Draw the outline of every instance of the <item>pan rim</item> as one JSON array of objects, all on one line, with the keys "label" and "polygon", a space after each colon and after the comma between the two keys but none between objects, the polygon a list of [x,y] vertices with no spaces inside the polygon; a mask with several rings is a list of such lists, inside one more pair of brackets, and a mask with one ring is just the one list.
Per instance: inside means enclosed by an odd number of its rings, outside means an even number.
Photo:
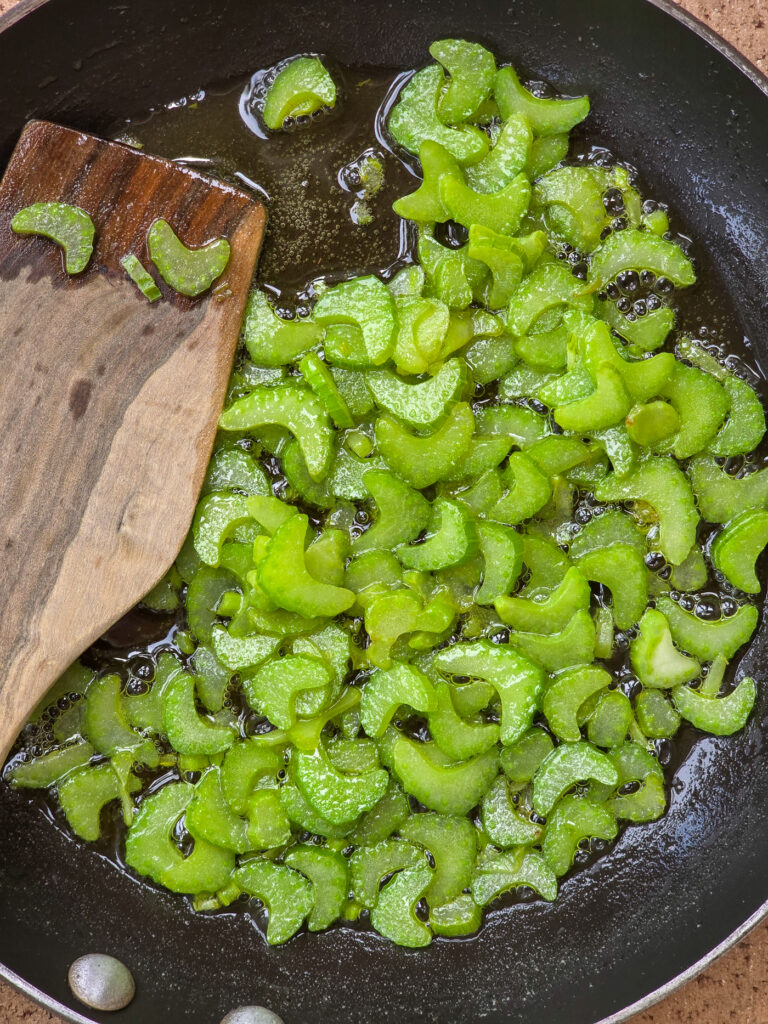
[{"label": "pan rim", "polygon": [[[637,1014],[654,1006],[692,980],[733,948],[761,923],[768,918],[768,899],[720,943],[689,967],[643,997],[609,1016],[600,1019],[594,1024],[622,1024]],[[679,6],[676,0],[644,0],[649,4],[675,20],[699,37],[728,61],[768,98],[768,74],[764,73],[729,42],[703,21]],[[85,1016],[61,1003],[0,962],[0,979],[48,1011],[57,1015],[69,1024],[96,1024],[92,1018]],[[10,10],[0,14],[0,33],[4,32],[30,14],[48,4],[52,0],[18,0]]]}]

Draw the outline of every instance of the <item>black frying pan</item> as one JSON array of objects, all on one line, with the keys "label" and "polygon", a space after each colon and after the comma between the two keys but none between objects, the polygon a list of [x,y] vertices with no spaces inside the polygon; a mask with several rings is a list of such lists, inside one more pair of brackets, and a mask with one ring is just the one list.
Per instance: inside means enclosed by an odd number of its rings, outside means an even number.
[{"label": "black frying pan", "polygon": [[[768,912],[768,690],[763,666],[768,630],[761,629],[743,663],[763,684],[757,709],[745,731],[733,738],[700,740],[678,772],[669,814],[656,824],[627,830],[613,852],[565,882],[556,905],[522,904],[492,914],[478,937],[468,941],[437,941],[426,951],[403,951],[368,933],[339,929],[320,935],[302,934],[282,949],[269,950],[244,916],[194,916],[184,900],[146,888],[50,826],[26,799],[3,788],[0,798],[0,973],[60,1014],[82,1022],[66,984],[67,967],[78,954],[108,950],[131,966],[139,986],[131,1008],[107,1019],[134,1024],[215,1023],[238,1004],[263,1003],[277,1010],[288,1024],[417,1022],[590,1022],[623,1020],[710,960]],[[300,51],[328,52],[342,63],[408,67],[424,64],[429,41],[445,35],[469,35],[567,92],[589,91],[594,103],[589,136],[642,168],[646,184],[681,213],[698,248],[714,254],[719,282],[733,302],[725,306],[728,338],[750,337],[757,357],[768,356],[768,325],[764,313],[768,284],[768,83],[722,42],[663,0],[506,0],[324,0],[223,0],[28,0],[0,21],[0,158],[6,159],[26,117],[42,116],[99,132],[125,116]],[[4,599],[12,599],[12,581],[4,581]]]}]

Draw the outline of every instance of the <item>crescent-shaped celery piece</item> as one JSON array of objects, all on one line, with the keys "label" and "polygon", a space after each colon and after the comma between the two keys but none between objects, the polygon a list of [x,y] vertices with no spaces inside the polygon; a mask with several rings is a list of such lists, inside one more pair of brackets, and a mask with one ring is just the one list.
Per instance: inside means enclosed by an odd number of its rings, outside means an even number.
[{"label": "crescent-shaped celery piece", "polygon": [[150,257],[167,284],[180,294],[193,298],[207,291],[215,280],[223,273],[230,259],[230,244],[225,238],[218,238],[199,248],[188,248],[178,237],[169,223],[163,219],[156,219],[150,227],[147,238],[147,244]]},{"label": "crescent-shaped celery piece", "polygon": [[514,69],[510,65],[498,69],[494,84],[494,93],[502,119],[505,120],[516,113],[526,118],[536,136],[549,136],[567,132],[587,116],[590,109],[590,103],[587,96],[562,99],[547,99],[536,97],[523,87]]},{"label": "crescent-shaped celery piece", "polygon": [[256,848],[249,838],[247,821],[232,810],[226,800],[222,789],[220,769],[214,765],[205,772],[195,787],[195,793],[185,813],[185,827],[196,840],[201,839],[216,846],[240,854]]},{"label": "crescent-shaped celery piece", "polygon": [[573,743],[581,739],[580,720],[579,711],[588,699],[607,689],[612,680],[610,673],[597,665],[586,665],[564,671],[556,676],[545,691],[542,703],[542,710],[552,731],[563,741]]},{"label": "crescent-shaped celery piece", "polygon": [[462,936],[474,934],[480,927],[482,923],[482,910],[475,902],[471,894],[466,893],[459,896],[454,900],[440,907],[430,907],[429,920],[429,925],[435,935],[450,937]]},{"label": "crescent-shaped celery piece", "polygon": [[549,902],[556,900],[558,886],[556,875],[543,856],[524,847],[509,850],[499,851],[489,847],[479,858],[471,886],[472,896],[479,905],[484,906],[490,903],[503,893],[515,888],[524,887],[534,890],[538,895]]},{"label": "crescent-shaped celery piece", "polygon": [[236,870],[234,880],[243,891],[261,900],[268,908],[267,942],[271,945],[283,944],[296,933],[313,908],[314,898],[312,883],[300,872],[284,864],[277,864],[267,860],[261,859],[248,862]]},{"label": "crescent-shaped celery piece", "polygon": [[579,845],[584,839],[597,838],[609,841],[615,838],[618,832],[615,815],[605,806],[588,799],[575,795],[567,795],[558,804],[548,822],[542,846],[542,855],[557,877],[566,874],[573,862],[574,856]]},{"label": "crescent-shaped celery piece", "polygon": [[468,256],[486,265],[491,273],[491,284],[485,289],[484,298],[485,304],[492,309],[501,309],[506,306],[522,280],[524,268],[522,259],[515,244],[516,240],[478,223],[473,222],[469,229]]},{"label": "crescent-shaped celery piece", "polygon": [[627,391],[634,402],[641,402],[662,392],[674,373],[677,364],[672,353],[662,353],[648,358],[632,360],[623,357],[604,322],[572,312],[565,319],[573,333],[577,351],[585,367],[594,378],[602,367],[607,364],[621,377]]},{"label": "crescent-shaped celery piece", "polygon": [[644,686],[654,688],[669,688],[692,680],[700,676],[701,668],[698,661],[681,653],[674,645],[669,623],[660,609],[648,608],[640,621],[638,634],[632,641],[630,649],[630,658],[633,669]]},{"label": "crescent-shaped celery piece", "polygon": [[456,687],[443,681],[438,681],[435,686],[436,705],[427,716],[429,725],[430,735],[441,752],[454,761],[465,760],[494,747],[499,738],[499,727],[495,723],[487,722],[479,718],[469,721],[458,712],[453,699]]},{"label": "crescent-shaped celery piece", "polygon": [[226,752],[221,767],[221,785],[225,799],[235,813],[243,816],[248,813],[249,799],[260,780],[267,779],[277,784],[278,772],[284,768],[284,759],[277,750],[265,747],[258,739],[252,738],[238,741]]},{"label": "crescent-shaped celery piece", "polygon": [[503,471],[503,480],[507,488],[506,492],[488,512],[488,518],[503,523],[518,525],[536,514],[549,500],[552,494],[552,486],[550,480],[538,467],[531,457],[525,452],[513,452],[509,457],[507,465]]},{"label": "crescent-shaped celery piece", "polygon": [[222,625],[213,626],[211,641],[214,652],[219,661],[234,672],[251,669],[257,666],[276,650],[280,642],[279,636],[251,635],[239,637],[234,636]]},{"label": "crescent-shaped celery piece", "polygon": [[11,223],[12,230],[17,234],[26,235],[35,234],[48,238],[60,245],[64,252],[65,269],[67,274],[74,275],[82,272],[88,264],[92,255],[95,230],[91,217],[81,208],[59,202],[39,202],[19,210],[14,216]]},{"label": "crescent-shaped celery piece", "polygon": [[415,845],[401,839],[386,838],[378,843],[358,848],[349,858],[350,888],[355,900],[369,910],[374,908],[377,903],[382,879],[395,872],[426,862],[422,851]]},{"label": "crescent-shaped celery piece", "polygon": [[558,168],[539,178],[533,190],[533,201],[537,206],[546,208],[549,226],[553,233],[581,252],[589,253],[599,245],[602,232],[608,222],[603,196],[605,175],[598,172],[603,169],[580,166]]},{"label": "crescent-shaped celery piece", "polygon": [[759,612],[756,606],[749,604],[741,605],[735,614],[715,621],[704,620],[686,611],[670,598],[662,594],[657,600],[657,608],[667,618],[673,639],[684,650],[704,661],[713,661],[719,654],[730,660],[739,648],[750,639],[759,621]]},{"label": "crescent-shaped celery piece", "polygon": [[310,320],[301,319],[285,320],[277,315],[265,292],[255,288],[249,295],[243,322],[241,335],[251,359],[256,363],[271,367],[283,366],[291,363],[305,352],[319,344],[323,335],[322,327]]},{"label": "crescent-shaped celery piece", "polygon": [[[483,285],[488,274],[487,266],[469,256],[467,245],[454,249],[443,245],[434,238],[431,227],[424,225],[419,228],[418,257],[428,278],[432,293],[453,311],[465,310],[474,297],[480,297]],[[464,341],[470,341],[471,332]]]},{"label": "crescent-shaped celery piece", "polygon": [[468,451],[474,429],[474,419],[470,405],[462,402],[456,404],[451,408],[443,422],[433,433],[425,436],[416,435],[389,416],[381,416],[376,420],[375,431],[379,451],[394,473],[403,479],[414,488],[421,489],[440,480],[449,478],[453,467]]},{"label": "crescent-shaped celery piece", "polygon": [[626,315],[619,310],[614,302],[610,300],[596,304],[596,314],[606,321],[612,329],[628,342],[632,351],[649,352],[658,349],[664,342],[675,325],[675,313],[669,306],[661,306],[657,309],[648,311],[644,316],[629,320]]},{"label": "crescent-shaped celery piece", "polygon": [[580,571],[588,581],[601,583],[611,591],[614,620],[619,629],[628,629],[640,619],[646,607],[648,598],[647,571],[643,555],[634,546],[615,544],[602,551],[593,551],[575,560]]},{"label": "crescent-shaped celery piece", "polygon": [[456,124],[472,119],[481,105],[489,96],[493,87],[496,70],[494,55],[480,44],[460,39],[445,39],[433,42],[429,48],[430,55],[441,64],[450,77],[447,87],[438,100],[438,115],[445,124]]},{"label": "crescent-shaped celery piece", "polygon": [[254,674],[243,680],[243,688],[248,704],[266,716],[272,724],[279,728],[287,730],[295,725],[297,716],[296,705],[298,698],[309,691],[323,690],[328,696],[331,679],[330,671],[320,658],[298,653],[276,660],[271,660],[261,665]]},{"label": "crescent-shaped celery piece", "polygon": [[710,551],[712,562],[715,568],[724,574],[732,585],[748,594],[758,594],[762,586],[755,571],[756,561],[768,543],[768,511],[761,509],[752,509],[743,513],[730,522],[716,537]]},{"label": "crescent-shaped celery piece", "polygon": [[501,646],[484,639],[468,643],[458,643],[437,652],[433,664],[436,669],[452,676],[467,676],[484,680],[492,685],[499,695],[501,706],[500,739],[504,745],[514,742],[529,728],[538,706],[545,677],[541,668],[527,657],[509,646]]},{"label": "crescent-shaped celery piece", "polygon": [[699,520],[690,485],[683,473],[671,457],[647,457],[628,477],[618,478],[614,472],[596,485],[594,492],[599,501],[627,501],[642,502],[652,507],[658,517],[659,535],[658,545],[668,562],[674,565],[680,564],[687,556],[696,541],[696,532]]},{"label": "crescent-shaped celery piece", "polygon": [[653,447],[677,434],[681,427],[681,417],[674,407],[665,401],[656,400],[649,403],[636,405],[630,410],[626,417],[625,424],[627,432],[634,442],[645,447]]},{"label": "crescent-shaped celery piece", "polygon": [[406,383],[390,370],[369,370],[365,376],[366,383],[378,407],[393,415],[409,426],[419,429],[434,429],[443,418],[450,403],[459,398],[466,385],[467,375],[464,359],[454,358],[446,361],[433,378],[412,384]]},{"label": "crescent-shaped celery piece", "polygon": [[551,431],[545,416],[531,409],[515,405],[486,406],[478,410],[476,417],[476,425],[478,436],[508,436],[516,446],[526,449],[548,436]]},{"label": "crescent-shaped celery piece", "polygon": [[504,596],[498,597],[494,603],[497,613],[503,622],[517,630],[535,633],[549,634],[556,633],[565,628],[577,611],[589,608],[591,593],[587,579],[577,567],[573,566],[566,573],[562,581],[546,597],[528,598]]},{"label": "crescent-shaped celery piece", "polygon": [[232,535],[238,527],[251,521],[252,517],[247,496],[226,491],[211,493],[201,498],[196,507],[192,528],[195,549],[202,562],[214,568],[219,565],[222,546]]},{"label": "crescent-shaped celery piece", "polygon": [[124,785],[110,762],[96,765],[81,767],[68,775],[59,783],[57,793],[60,804],[70,827],[76,835],[89,842],[96,842],[102,834],[101,814],[104,807],[111,802],[128,797],[142,788],[140,780],[130,772]]},{"label": "crescent-shaped celery piece", "polygon": [[392,355],[395,342],[397,323],[393,297],[384,283],[372,274],[339,283],[323,292],[314,308],[313,319],[325,328],[324,349],[327,362],[348,368],[365,368],[382,364]]},{"label": "crescent-shaped celery piece", "polygon": [[229,880],[235,865],[235,855],[231,851],[215,846],[203,839],[196,839],[192,852],[185,857],[174,842],[172,836],[181,817],[187,809],[194,795],[195,786],[184,782],[175,782],[166,785],[156,792],[142,800],[134,821],[127,834],[125,846],[126,864],[137,873],[148,877],[173,892],[194,894],[204,892],[213,893],[223,888]]},{"label": "crescent-shaped celery piece", "polygon": [[678,413],[681,421],[680,429],[674,437],[658,445],[659,450],[672,451],[677,459],[681,460],[691,457],[706,448],[715,437],[729,410],[730,400],[724,387],[712,376],[696,368],[675,361],[674,370],[670,378],[659,392],[663,398],[667,398]]},{"label": "crescent-shaped celery piece", "polygon": [[269,541],[264,555],[258,565],[258,582],[265,593],[280,607],[306,617],[321,616],[333,617],[348,609],[354,603],[355,597],[353,591],[316,580],[309,572],[306,566],[304,546],[308,527],[307,515],[300,514],[289,517]]},{"label": "crescent-shaped celery piece", "polygon": [[523,563],[529,574],[528,582],[520,592],[520,597],[533,598],[543,594],[548,594],[561,583],[571,565],[570,559],[560,547],[548,538],[531,533],[522,535],[523,545]]},{"label": "crescent-shaped celery piece", "polygon": [[510,635],[509,642],[520,648],[527,657],[538,663],[549,672],[556,672],[566,668],[588,663],[593,660],[596,640],[596,635],[594,622],[588,610],[580,610],[573,615],[571,619],[561,632],[549,635],[514,630]]},{"label": "crescent-shaped celery piece", "polygon": [[398,945],[410,948],[417,948],[429,945],[432,939],[431,929],[416,916],[416,905],[424,895],[432,880],[433,872],[429,865],[426,863],[399,871],[383,888],[376,905],[371,914],[371,923],[378,932]]},{"label": "crescent-shaped celery piece", "polygon": [[434,64],[416,73],[404,88],[390,114],[388,124],[389,132],[398,144],[413,154],[417,154],[423,142],[428,139],[441,144],[462,164],[475,163],[484,157],[488,150],[488,140],[486,135],[476,127],[468,125],[449,127],[442,122],[438,113],[438,105],[446,78],[439,65]]},{"label": "crescent-shaped celery piece", "polygon": [[427,807],[444,814],[464,815],[477,805],[498,771],[498,751],[493,748],[465,761],[456,763],[441,753],[434,743],[419,743],[404,735],[398,735],[392,747],[392,769],[401,782],[405,790]]},{"label": "crescent-shaped celery piece", "polygon": [[524,169],[530,180],[534,181],[544,174],[558,165],[566,158],[570,145],[570,138],[568,132],[547,136],[535,136],[532,141],[529,155]]},{"label": "crescent-shaped celery piece", "polygon": [[[592,796],[594,792],[604,793],[607,797],[605,806],[618,818],[637,823],[653,821],[662,816],[667,804],[663,770],[656,758],[642,746],[633,742],[626,742],[610,751],[608,755],[618,771],[618,783],[612,794],[607,793],[608,787],[594,782],[590,784],[587,795]],[[621,794],[621,790],[630,783],[641,783],[640,787],[633,792]]]},{"label": "crescent-shaped celery piece", "polygon": [[195,684],[194,677],[187,673],[182,673],[169,680],[163,691],[164,717],[165,731],[169,742],[176,751],[182,754],[210,756],[224,751],[231,747],[236,737],[235,729],[230,725],[198,714],[195,701]]},{"label": "crescent-shaped celery piece", "polygon": [[415,711],[424,714],[434,711],[437,705],[434,686],[427,676],[415,666],[405,663],[397,663],[387,670],[376,670],[364,685],[360,708],[361,724],[367,735],[377,739],[383,735],[400,705],[406,705]]},{"label": "crescent-shaped celery piece", "polygon": [[85,734],[98,752],[107,756],[113,756],[122,751],[132,751],[135,759],[156,767],[158,758],[157,750],[152,740],[144,738],[129,725],[120,677],[114,673],[91,680],[86,690],[84,722]]},{"label": "crescent-shaped celery piece", "polygon": [[629,270],[653,272],[657,276],[665,277],[679,287],[686,287],[695,283],[696,277],[692,262],[679,245],[660,237],[653,232],[630,228],[609,235],[592,257],[585,293],[593,293],[601,290],[620,273]]},{"label": "crescent-shaped celery piece", "polygon": [[378,768],[358,774],[345,774],[334,768],[324,748],[320,746],[311,753],[299,750],[294,753],[294,781],[304,797],[317,813],[333,825],[342,825],[353,821],[366,811],[370,810],[382,797],[388,785],[388,776],[385,770]]},{"label": "crescent-shaped celery piece", "polygon": [[634,717],[632,705],[628,697],[621,690],[607,691],[600,696],[594,709],[591,713],[587,725],[587,735],[590,742],[597,747],[613,748],[624,742]]},{"label": "crescent-shaped celery piece", "polygon": [[513,438],[498,436],[486,437],[475,435],[472,439],[471,445],[466,455],[456,463],[452,472],[455,481],[472,481],[481,476],[488,470],[497,467],[508,454],[513,445]]},{"label": "crescent-shaped celery piece", "polygon": [[619,510],[607,510],[601,515],[591,519],[572,540],[569,551],[571,558],[577,560],[586,555],[609,547],[616,544],[630,547],[644,555],[647,548],[645,537],[631,516]]},{"label": "crescent-shaped celery piece", "polygon": [[450,219],[468,228],[472,225],[478,225],[504,235],[512,235],[518,230],[530,203],[531,187],[527,177],[521,173],[516,176],[495,194],[479,193],[459,179],[446,175],[440,178],[438,186],[440,200]]},{"label": "crescent-shaped celery piece", "polygon": [[605,364],[597,369],[595,376],[595,387],[593,392],[588,396],[555,408],[553,417],[559,426],[566,430],[583,433],[589,430],[601,430],[623,421],[631,406],[631,398],[621,377],[612,366]]},{"label": "crescent-shaped celery piece", "polygon": [[381,548],[390,551],[418,536],[428,525],[431,515],[431,505],[422,495],[392,473],[382,470],[371,469],[363,476],[363,482],[377,507],[377,515],[374,523],[368,530],[353,541],[353,551],[357,554]]},{"label": "crescent-shaped celery piece", "polygon": [[537,814],[546,818],[561,797],[578,782],[593,779],[614,787],[618,781],[618,772],[607,755],[584,741],[579,741],[574,743],[564,743],[557,747],[542,763],[533,780],[533,807]]},{"label": "crescent-shaped celery piece", "polygon": [[330,848],[301,844],[291,848],[285,858],[285,864],[306,876],[312,884],[313,896],[313,906],[307,921],[309,931],[323,931],[341,916],[344,903],[347,898],[349,887],[348,878],[349,874],[347,862],[342,854]]},{"label": "crescent-shaped celery piece", "polygon": [[650,739],[671,738],[679,729],[681,717],[664,693],[659,690],[645,689],[637,697],[635,703],[635,713],[638,724],[644,735]]},{"label": "crescent-shaped celery piece", "polygon": [[757,693],[756,684],[752,678],[745,676],[731,692],[721,697],[704,695],[686,686],[680,686],[673,690],[672,696],[677,711],[688,721],[697,728],[714,735],[730,735],[744,727],[753,708]]},{"label": "crescent-shaped celery piece", "polygon": [[543,830],[540,825],[521,815],[510,797],[509,787],[505,775],[500,775],[483,798],[481,810],[481,819],[482,825],[491,842],[498,846],[506,848],[511,846],[537,844],[541,838]]},{"label": "crescent-shaped celery piece", "polygon": [[310,115],[323,107],[331,107],[335,105],[337,92],[334,81],[320,59],[316,57],[299,57],[290,61],[277,75],[269,86],[264,101],[262,116],[267,127],[273,130],[281,130],[287,118],[296,118]]},{"label": "crescent-shaped celery piece", "polygon": [[282,809],[288,820],[300,830],[331,839],[344,839],[353,828],[354,822],[349,822],[342,825],[334,825],[322,818],[306,800],[290,777],[278,791]]},{"label": "crescent-shaped celery piece", "polygon": [[593,300],[591,295],[582,294],[582,282],[573,276],[569,269],[561,263],[542,263],[525,278],[510,300],[507,312],[507,327],[515,336],[520,337],[531,333],[538,320],[548,313],[567,308],[571,308],[590,313],[593,306]]},{"label": "crescent-shaped celery piece", "polygon": [[477,548],[477,534],[471,513],[465,505],[442,498],[436,498],[434,504],[426,538],[421,543],[399,547],[396,553],[404,568],[427,572],[436,571],[464,563],[475,555]]},{"label": "crescent-shaped celery piece", "polygon": [[482,584],[475,594],[475,602],[480,605],[490,605],[499,597],[508,593],[521,574],[523,545],[520,533],[509,527],[498,523],[481,521],[476,524],[479,546],[483,559],[483,577]]},{"label": "crescent-shaped celery piece", "polygon": [[238,400],[222,413],[219,423],[220,429],[230,432],[250,432],[269,425],[281,426],[291,432],[298,442],[311,477],[315,480],[321,480],[328,473],[333,449],[333,431],[324,405],[311,390],[301,385],[285,384],[272,387],[261,386],[255,389],[248,395]]},{"label": "crescent-shaped celery piece", "polygon": [[729,402],[729,412],[727,421],[709,445],[708,451],[718,457],[728,457],[753,451],[763,438],[766,429],[765,412],[760,399],[753,388],[738,377],[730,375],[723,379],[722,384],[728,394]]},{"label": "crescent-shaped celery piece", "polygon": [[533,142],[533,134],[530,126],[525,118],[517,114],[512,114],[504,122],[490,152],[479,162],[467,168],[465,172],[467,182],[474,191],[485,194],[497,193],[526,168]]},{"label": "crescent-shaped celery piece", "polygon": [[391,778],[384,795],[373,808],[360,818],[349,838],[351,843],[358,847],[372,846],[388,838],[400,828],[411,812],[408,798],[400,786]]},{"label": "crescent-shaped celery piece", "polygon": [[[398,373],[402,375],[416,375],[426,373],[439,357],[450,325],[450,311],[447,305],[439,299],[407,294],[394,296],[398,325],[392,358]],[[372,408],[373,402],[370,391],[365,388]]]},{"label": "crescent-shaped celery piece", "polygon": [[237,447],[225,446],[219,448],[213,455],[209,464],[201,493],[204,496],[211,493],[232,490],[242,492],[247,495],[267,495],[270,490],[266,475],[250,454]]},{"label": "crescent-shaped celery piece", "polygon": [[513,782],[518,784],[530,782],[543,761],[554,748],[552,739],[548,732],[539,727],[533,727],[512,744],[503,749],[500,756],[500,766],[505,775]]},{"label": "crescent-shaped celery piece", "polygon": [[727,523],[749,508],[768,506],[768,468],[739,477],[734,477],[718,466],[714,458],[709,455],[699,455],[691,461],[688,468],[688,475],[695,494],[702,517],[709,523]]},{"label": "crescent-shaped celery piece", "polygon": [[424,896],[431,906],[440,906],[453,900],[470,885],[477,852],[477,831],[473,823],[466,818],[430,813],[414,813],[401,826],[400,834],[406,840],[428,851],[434,862],[434,874]]},{"label": "crescent-shaped celery piece", "polygon": [[426,138],[419,148],[419,158],[422,169],[422,183],[415,191],[399,198],[393,204],[393,211],[400,217],[423,223],[443,222],[449,218],[442,203],[439,192],[439,182],[443,176],[461,179],[461,168],[455,157],[442,144]]}]

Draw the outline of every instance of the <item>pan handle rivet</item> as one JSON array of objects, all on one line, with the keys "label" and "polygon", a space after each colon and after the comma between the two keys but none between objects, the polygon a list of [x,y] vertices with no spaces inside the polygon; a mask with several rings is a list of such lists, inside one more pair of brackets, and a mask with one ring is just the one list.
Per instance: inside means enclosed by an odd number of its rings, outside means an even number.
[{"label": "pan handle rivet", "polygon": [[73,962],[68,973],[70,989],[76,998],[87,1006],[100,1011],[117,1011],[126,1007],[132,1000],[135,994],[135,984],[132,974],[122,962],[107,954],[93,953],[82,956]]},{"label": "pan handle rivet", "polygon": [[284,1024],[282,1018],[272,1011],[262,1006],[242,1006],[231,1011],[222,1019],[221,1024]]}]

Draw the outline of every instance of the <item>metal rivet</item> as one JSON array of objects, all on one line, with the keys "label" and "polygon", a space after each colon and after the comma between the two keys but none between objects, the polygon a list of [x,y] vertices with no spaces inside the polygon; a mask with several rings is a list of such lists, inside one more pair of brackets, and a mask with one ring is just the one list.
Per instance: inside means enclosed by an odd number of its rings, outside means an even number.
[{"label": "metal rivet", "polygon": [[100,1011],[118,1011],[128,1006],[135,994],[135,984],[132,974],[122,962],[107,954],[94,953],[83,956],[74,961],[68,972],[69,985],[76,998],[87,1006]]},{"label": "metal rivet", "polygon": [[262,1006],[245,1006],[234,1009],[230,1012],[222,1019],[221,1024],[284,1024],[282,1018],[272,1011]]}]

